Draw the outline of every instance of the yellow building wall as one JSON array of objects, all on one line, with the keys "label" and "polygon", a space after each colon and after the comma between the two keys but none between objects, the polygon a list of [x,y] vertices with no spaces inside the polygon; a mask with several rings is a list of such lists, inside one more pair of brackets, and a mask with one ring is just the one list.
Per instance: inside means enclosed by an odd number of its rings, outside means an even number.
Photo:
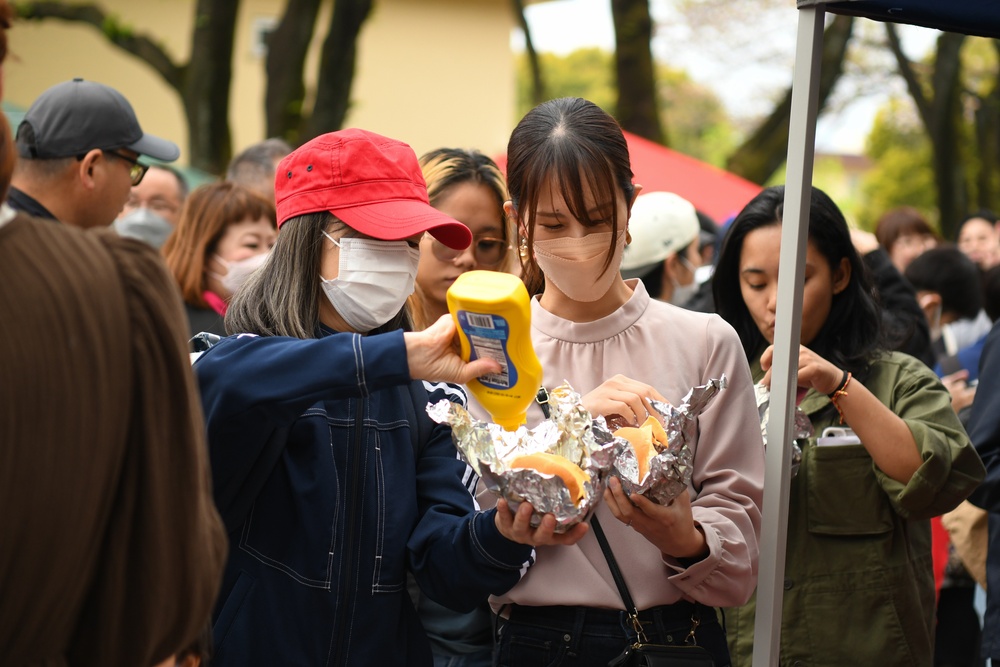
[{"label": "yellow building wall", "polygon": [[[345,126],[365,128],[409,142],[418,153],[441,146],[477,147],[490,154],[503,150],[515,119],[515,72],[509,37],[514,24],[508,0],[378,0],[362,30],[350,111]],[[176,141],[182,150],[180,164],[187,164],[187,130],[180,98],[148,65],[110,45],[94,28],[49,19],[45,21],[17,21],[9,34],[11,55],[5,64],[4,101],[25,109],[47,87],[77,76],[105,83],[121,91],[133,105],[144,131]],[[234,152],[264,138],[265,57],[256,38],[261,26],[279,20],[285,4],[282,0],[243,0],[238,18],[234,44],[230,120]],[[178,63],[188,60],[194,0],[100,0],[100,6],[137,32],[152,35]],[[318,57],[333,3],[323,3],[307,66],[307,88],[311,91],[318,67]]]}]

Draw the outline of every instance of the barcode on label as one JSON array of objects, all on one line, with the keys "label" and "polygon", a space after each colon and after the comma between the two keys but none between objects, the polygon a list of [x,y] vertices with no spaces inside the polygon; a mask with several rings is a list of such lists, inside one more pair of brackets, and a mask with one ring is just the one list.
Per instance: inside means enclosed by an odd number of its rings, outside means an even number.
[{"label": "barcode on label", "polygon": [[494,329],[494,325],[492,317],[489,315],[473,313],[467,313],[468,322],[471,326],[488,329]]},{"label": "barcode on label", "polygon": [[488,374],[480,377],[479,380],[484,383],[496,385],[504,387],[510,387],[510,378],[509,369],[506,356],[504,352],[502,344],[497,340],[475,336],[470,336],[470,342],[475,350],[477,358],[485,358],[492,359],[499,363],[501,367],[501,372],[496,374]]}]

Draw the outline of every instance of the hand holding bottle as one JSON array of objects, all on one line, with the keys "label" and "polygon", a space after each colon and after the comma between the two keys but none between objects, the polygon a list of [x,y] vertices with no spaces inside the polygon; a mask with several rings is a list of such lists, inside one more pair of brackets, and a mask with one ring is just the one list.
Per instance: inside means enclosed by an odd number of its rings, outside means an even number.
[{"label": "hand holding bottle", "polygon": [[446,381],[464,385],[474,378],[487,374],[500,372],[500,366],[496,361],[489,359],[478,359],[467,363],[456,353],[453,343],[456,331],[454,323],[450,315],[443,315],[431,326],[420,332],[408,332],[404,333],[410,376],[415,379],[434,381]]}]

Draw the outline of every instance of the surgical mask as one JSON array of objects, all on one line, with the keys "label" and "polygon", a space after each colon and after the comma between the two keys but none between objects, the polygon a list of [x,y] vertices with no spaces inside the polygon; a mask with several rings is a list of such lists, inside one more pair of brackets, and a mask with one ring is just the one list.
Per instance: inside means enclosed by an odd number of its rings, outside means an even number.
[{"label": "surgical mask", "polygon": [[700,285],[708,281],[713,276],[715,266],[711,264],[704,264],[695,270],[695,282]]},{"label": "surgical mask", "polygon": [[673,285],[673,292],[669,302],[674,305],[682,306],[688,302],[698,290],[699,284],[696,278],[696,269],[685,257],[678,255],[678,259],[692,275],[692,281],[684,286],[671,276],[671,281]]},{"label": "surgical mask", "polygon": [[356,238],[343,238],[339,242],[323,231],[328,239],[340,248],[338,277],[328,280],[321,277],[323,291],[335,310],[353,330],[364,333],[380,327],[394,317],[400,310],[413,290],[419,259],[419,249],[411,247],[406,241],[386,241]]},{"label": "surgical mask", "polygon": [[552,281],[555,287],[571,299],[581,302],[593,302],[605,296],[618,276],[627,234],[622,230],[618,235],[610,263],[606,268],[607,253],[612,237],[612,232],[589,234],[581,238],[563,238],[535,241],[533,247],[536,262],[548,280]]},{"label": "surgical mask", "polygon": [[175,228],[164,218],[144,207],[140,207],[133,210],[114,221],[113,228],[120,236],[140,240],[157,249],[161,248]]},{"label": "surgical mask", "polygon": [[[943,331],[943,327],[941,323],[942,310],[943,310],[941,302],[939,300],[933,311],[933,315],[928,317],[929,332],[931,342],[934,342],[941,338]],[[918,298],[919,306],[926,312],[934,296],[926,294]]]},{"label": "surgical mask", "polygon": [[699,285],[695,280],[687,285],[682,285],[673,280],[673,292],[669,302],[674,305],[683,306],[698,292]]},{"label": "surgical mask", "polygon": [[244,284],[251,274],[263,265],[268,259],[270,252],[253,255],[242,260],[228,261],[217,255],[214,257],[218,262],[227,268],[227,272],[221,275],[213,274],[230,294],[233,294]]}]

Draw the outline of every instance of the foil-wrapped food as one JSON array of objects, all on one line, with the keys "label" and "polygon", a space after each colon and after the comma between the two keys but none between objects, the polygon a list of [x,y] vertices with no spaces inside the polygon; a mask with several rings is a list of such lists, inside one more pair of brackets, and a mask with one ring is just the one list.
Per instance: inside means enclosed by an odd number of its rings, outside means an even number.
[{"label": "foil-wrapped food", "polygon": [[[794,413],[792,450],[791,455],[791,477],[796,476],[802,457],[802,446],[808,439],[814,435],[814,429],[808,416],[796,405]],[[769,388],[762,383],[758,383],[754,386],[759,415],[762,438],[766,449],[767,443],[767,428],[769,420],[770,393]]]},{"label": "foil-wrapped food", "polygon": [[529,501],[535,510],[531,524],[537,526],[545,513],[552,513],[556,520],[556,532],[564,532],[574,525],[587,519],[602,499],[608,476],[625,443],[595,422],[583,405],[581,397],[566,383],[548,393],[549,417],[534,428],[520,427],[514,431],[507,431],[498,425],[477,420],[461,406],[446,400],[427,406],[427,412],[433,421],[450,424],[456,446],[473,469],[483,480],[488,489],[507,500],[515,512],[521,502]]},{"label": "foil-wrapped food", "polygon": [[620,480],[626,494],[639,493],[660,504],[666,504],[686,490],[693,472],[693,452],[691,446],[697,435],[697,417],[729,382],[724,374],[721,378],[711,380],[706,384],[692,388],[683,399],[680,407],[654,400],[650,402],[654,411],[640,427],[624,427],[614,431],[614,435],[627,441],[616,460],[613,472]]}]

